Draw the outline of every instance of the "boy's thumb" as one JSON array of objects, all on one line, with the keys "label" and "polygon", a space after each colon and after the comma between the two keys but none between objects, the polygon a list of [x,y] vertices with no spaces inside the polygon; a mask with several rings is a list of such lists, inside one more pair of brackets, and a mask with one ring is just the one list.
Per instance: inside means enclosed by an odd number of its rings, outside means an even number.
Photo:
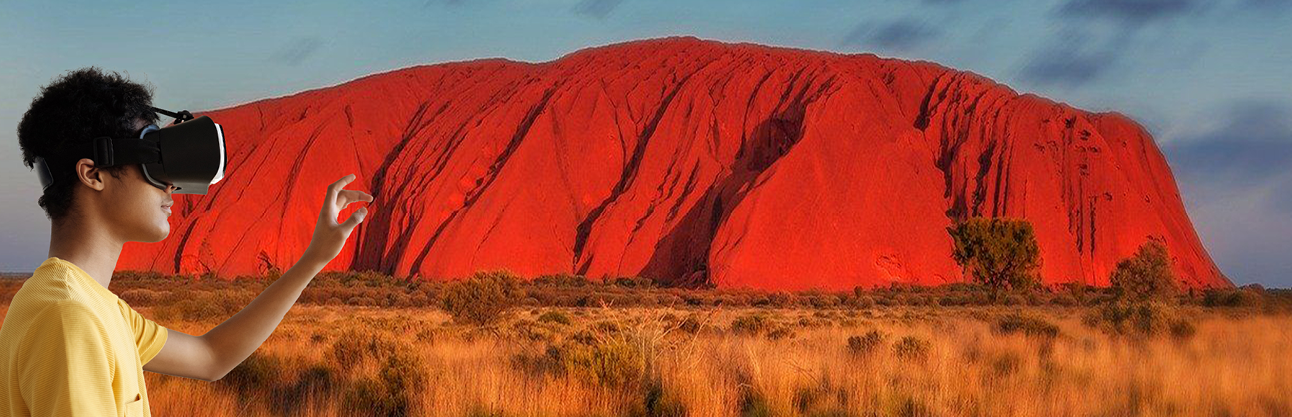
[{"label": "boy's thumb", "polygon": [[352,229],[362,222],[366,216],[367,212],[367,207],[361,207],[350,215],[347,220],[341,225],[348,229]]}]

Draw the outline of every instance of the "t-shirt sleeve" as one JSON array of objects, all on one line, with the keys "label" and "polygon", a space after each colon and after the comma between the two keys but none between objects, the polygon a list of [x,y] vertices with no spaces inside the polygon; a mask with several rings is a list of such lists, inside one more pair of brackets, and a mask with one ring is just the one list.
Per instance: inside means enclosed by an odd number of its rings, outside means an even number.
[{"label": "t-shirt sleeve", "polygon": [[168,336],[168,329],[143,316],[127,304],[121,302],[123,312],[132,329],[135,339],[141,366],[146,364],[159,353],[164,346]]},{"label": "t-shirt sleeve", "polygon": [[116,405],[111,387],[113,378],[114,356],[111,352],[107,330],[101,321],[87,306],[71,301],[62,301],[48,307],[36,316],[37,325],[32,326],[21,367],[20,389],[32,415],[51,416],[82,416],[101,415],[107,410],[116,410]]}]

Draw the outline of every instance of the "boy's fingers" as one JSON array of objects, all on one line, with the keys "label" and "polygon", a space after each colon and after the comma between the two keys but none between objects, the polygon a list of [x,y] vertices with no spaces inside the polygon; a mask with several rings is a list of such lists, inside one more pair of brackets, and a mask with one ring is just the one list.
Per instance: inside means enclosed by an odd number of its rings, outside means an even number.
[{"label": "boy's fingers", "polygon": [[350,174],[333,183],[328,188],[325,203],[331,203],[335,201],[337,196],[344,187],[355,179],[355,174]]},{"label": "boy's fingers", "polygon": [[369,202],[373,201],[373,197],[370,195],[361,191],[353,190],[341,190],[339,197],[339,205],[343,206],[353,202]]},{"label": "boy's fingers", "polygon": [[329,185],[326,192],[325,199],[321,216],[329,218],[334,224],[338,214],[337,203],[338,195],[342,192],[344,187],[355,179],[355,174],[350,174]]}]

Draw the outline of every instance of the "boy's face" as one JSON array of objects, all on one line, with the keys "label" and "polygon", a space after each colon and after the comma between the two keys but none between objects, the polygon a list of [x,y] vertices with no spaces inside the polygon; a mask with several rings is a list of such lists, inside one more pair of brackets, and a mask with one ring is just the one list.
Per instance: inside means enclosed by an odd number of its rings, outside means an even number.
[{"label": "boy's face", "polygon": [[[104,175],[105,186],[100,195],[100,199],[111,227],[116,235],[123,237],[128,241],[151,242],[161,241],[168,236],[170,228],[168,220],[171,210],[173,187],[163,190],[153,186],[145,178],[139,165],[129,165],[119,179],[109,175]],[[140,119],[137,123],[137,130],[142,130],[148,124]]]}]

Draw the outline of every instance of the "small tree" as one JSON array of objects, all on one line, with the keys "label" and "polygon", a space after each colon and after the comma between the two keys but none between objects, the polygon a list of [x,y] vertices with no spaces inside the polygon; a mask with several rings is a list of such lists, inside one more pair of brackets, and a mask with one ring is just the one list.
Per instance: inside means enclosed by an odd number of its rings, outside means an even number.
[{"label": "small tree", "polygon": [[1176,282],[1176,278],[1171,268],[1169,254],[1166,245],[1156,240],[1150,240],[1138,248],[1134,255],[1118,263],[1110,278],[1111,285],[1119,298],[1130,301],[1171,301],[1179,292]]},{"label": "small tree", "polygon": [[520,299],[519,277],[505,270],[477,272],[467,279],[450,283],[445,286],[442,297],[442,306],[457,322],[465,324],[487,325],[494,322],[500,317]]},{"label": "small tree", "polygon": [[1018,219],[975,217],[947,229],[954,242],[953,258],[971,275],[974,281],[991,289],[993,300],[998,301],[1003,291],[1033,288],[1038,283],[1039,251],[1032,226],[1027,221]]}]

